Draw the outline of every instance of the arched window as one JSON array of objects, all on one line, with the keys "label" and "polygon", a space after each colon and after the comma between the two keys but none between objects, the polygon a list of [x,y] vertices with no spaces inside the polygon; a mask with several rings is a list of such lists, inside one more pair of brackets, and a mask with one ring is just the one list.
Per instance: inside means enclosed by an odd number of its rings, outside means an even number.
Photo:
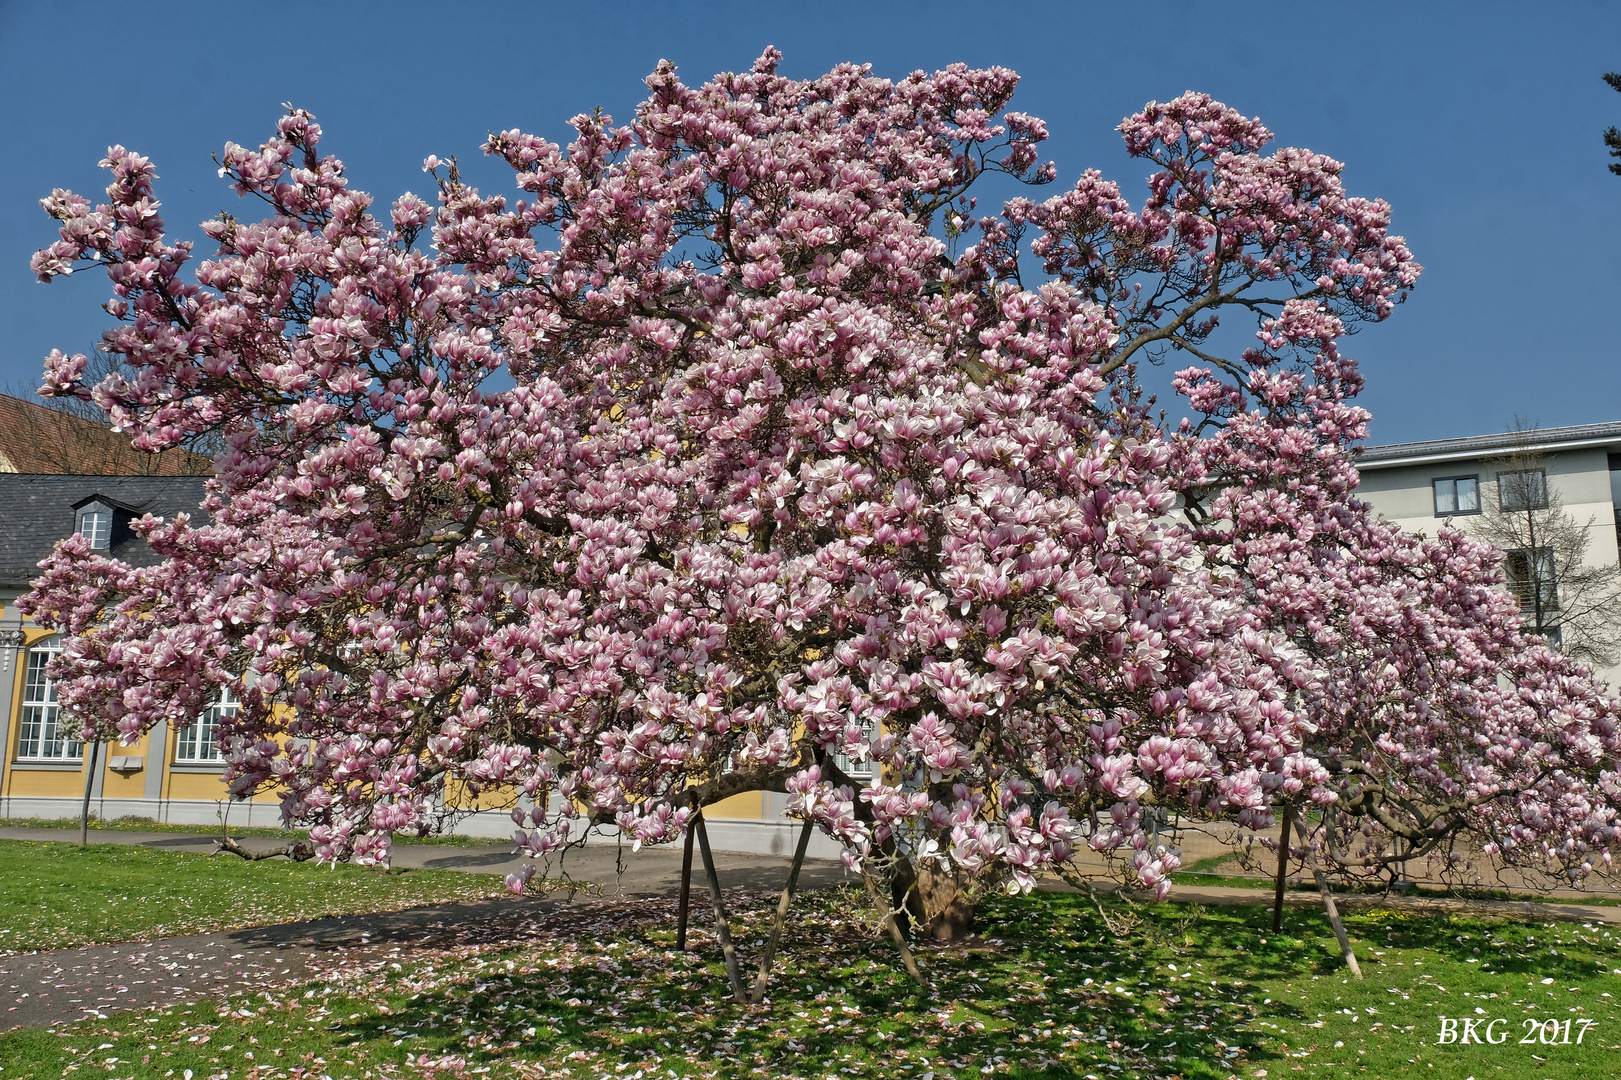
[{"label": "arched window", "polygon": [[240,708],[240,701],[233,696],[228,688],[222,688],[216,700],[191,726],[180,731],[178,735],[176,755],[176,762],[215,762],[221,760],[218,744],[218,728],[223,719],[234,716]]},{"label": "arched window", "polygon": [[110,546],[110,539],[113,516],[111,507],[99,502],[93,502],[83,506],[79,512],[76,532],[85,538],[91,548],[99,550],[107,550]]},{"label": "arched window", "polygon": [[75,731],[64,730],[61,710],[53,680],[46,674],[46,665],[61,651],[58,643],[52,641],[30,648],[26,671],[17,757],[28,760],[73,761],[82,760],[82,743],[77,739]]}]

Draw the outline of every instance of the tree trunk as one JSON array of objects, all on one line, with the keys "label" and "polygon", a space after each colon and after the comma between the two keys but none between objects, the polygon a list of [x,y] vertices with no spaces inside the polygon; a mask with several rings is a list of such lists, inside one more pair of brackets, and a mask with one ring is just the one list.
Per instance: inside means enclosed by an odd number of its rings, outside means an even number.
[{"label": "tree trunk", "polygon": [[1286,805],[1283,810],[1272,925],[1272,932],[1281,932],[1289,854],[1289,847],[1292,807]]},{"label": "tree trunk", "polygon": [[974,931],[974,906],[967,892],[965,876],[955,865],[942,869],[937,861],[920,863],[917,868],[917,891],[923,910],[920,929],[939,942],[954,942],[964,940]]},{"label": "tree trunk", "polygon": [[757,1004],[763,1001],[767,985],[770,967],[779,943],[782,929],[792,900],[814,825],[808,818],[804,823],[790,869],[788,879],[779,899],[778,907],[764,953],[761,959],[751,1001]]},{"label": "tree trunk", "polygon": [[88,839],[88,825],[89,811],[99,751],[99,741],[92,741],[90,745],[90,752],[86,773],[81,814],[81,846],[87,845]]},{"label": "tree trunk", "polygon": [[1344,957],[1352,974],[1358,979],[1362,979],[1362,974],[1347,934],[1341,920],[1326,877],[1320,867],[1314,850],[1308,847],[1307,852],[1324,903],[1325,909]]},{"label": "tree trunk", "polygon": [[689,823],[684,841],[681,877],[678,905],[676,951],[686,951],[694,841],[696,828],[695,823]]}]

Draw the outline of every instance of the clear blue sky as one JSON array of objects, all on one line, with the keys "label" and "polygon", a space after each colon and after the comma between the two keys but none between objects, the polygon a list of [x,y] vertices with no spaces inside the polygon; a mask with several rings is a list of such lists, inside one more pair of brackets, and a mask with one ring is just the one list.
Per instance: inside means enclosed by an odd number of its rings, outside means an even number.
[{"label": "clear blue sky", "polygon": [[[96,196],[106,184],[95,163],[114,141],[154,158],[171,232],[202,239],[195,223],[237,205],[209,157],[228,140],[257,146],[289,100],[314,112],[357,186],[388,199],[405,189],[429,192],[419,164],[428,153],[474,159],[488,130],[515,127],[562,139],[566,117],[599,105],[624,120],[642,95],[641,77],[666,56],[691,80],[748,65],[768,42],[784,50],[784,73],[809,77],[842,60],[869,62],[884,76],[960,61],[1011,66],[1024,76],[1014,106],[1047,119],[1061,186],[1095,165],[1139,198],[1145,169],[1124,156],[1113,126],[1145,102],[1198,88],[1266,122],[1282,141],[1346,160],[1353,193],[1385,197],[1426,271],[1415,296],[1386,323],[1363,330],[1346,348],[1365,364],[1375,443],[1501,431],[1518,415],[1544,426],[1621,419],[1621,177],[1609,175],[1599,132],[1621,118],[1621,99],[1599,76],[1621,67],[1621,5],[1606,3],[1107,3],[636,3],[553,5],[536,3],[58,3],[0,0],[0,80],[11,163],[0,176],[0,385],[36,385],[41,359],[52,346],[84,352],[104,328],[105,280],[88,275],[39,286],[27,271],[29,255],[54,235],[36,200],[57,185]],[[479,165],[473,175],[489,190],[501,185],[503,170]]]}]

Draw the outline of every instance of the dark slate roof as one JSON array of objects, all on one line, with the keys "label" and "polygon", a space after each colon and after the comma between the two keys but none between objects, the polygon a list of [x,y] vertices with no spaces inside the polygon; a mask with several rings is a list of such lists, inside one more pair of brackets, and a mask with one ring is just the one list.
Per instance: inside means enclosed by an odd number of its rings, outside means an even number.
[{"label": "dark slate roof", "polygon": [[1381,467],[1488,456],[1522,448],[1544,452],[1578,448],[1621,444],[1621,421],[1537,429],[1458,438],[1382,445],[1364,448],[1358,458],[1358,468]]},{"label": "dark slate roof", "polygon": [[[209,516],[198,508],[204,496],[207,476],[103,476],[0,473],[0,586],[21,586],[39,575],[37,563],[48,555],[57,541],[72,534],[76,526],[75,507],[97,496],[138,516],[148,513],[170,520],[179,512],[189,512],[194,523],[205,523]],[[114,528],[109,554],[134,566],[150,565],[158,561],[145,542],[125,527]]]}]

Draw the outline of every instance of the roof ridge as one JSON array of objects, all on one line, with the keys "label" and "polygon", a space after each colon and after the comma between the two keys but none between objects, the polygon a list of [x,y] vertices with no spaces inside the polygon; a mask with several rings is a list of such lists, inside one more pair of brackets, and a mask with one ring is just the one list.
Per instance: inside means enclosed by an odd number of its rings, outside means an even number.
[{"label": "roof ridge", "polygon": [[178,446],[152,453],[136,449],[129,436],[91,418],[76,415],[8,394],[0,394],[0,471],[45,475],[212,475],[213,464],[207,456]]},{"label": "roof ridge", "polygon": [[1500,449],[1521,445],[1534,447],[1585,439],[1621,441],[1621,420],[1446,438],[1374,445],[1360,448],[1358,460],[1366,462],[1381,461],[1437,453]]}]

